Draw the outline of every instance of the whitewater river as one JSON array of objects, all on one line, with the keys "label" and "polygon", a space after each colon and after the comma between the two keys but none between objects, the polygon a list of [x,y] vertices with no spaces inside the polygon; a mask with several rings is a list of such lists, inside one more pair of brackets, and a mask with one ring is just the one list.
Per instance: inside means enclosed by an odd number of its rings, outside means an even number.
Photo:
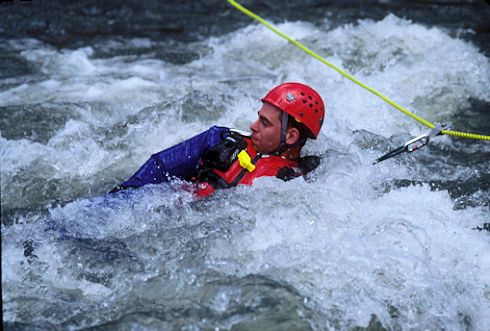
[{"label": "whitewater river", "polygon": [[[86,6],[39,3],[2,3],[0,22],[0,98],[2,281],[3,327],[10,329],[44,330],[49,329],[192,330],[236,329],[241,330],[490,330],[490,232],[477,230],[489,222],[490,142],[439,135],[423,149],[372,165],[373,160],[413,137],[430,130],[237,11],[225,2],[195,5],[191,1],[172,5],[149,1],[145,8],[129,1],[120,6],[90,2]],[[489,135],[490,71],[485,25],[466,23],[489,9],[485,2],[418,4],[403,11],[399,1],[368,1],[374,8],[363,11],[354,0],[351,8],[339,0],[323,6],[320,1],[305,1],[305,16],[297,7],[267,6],[251,1],[243,3],[272,21],[277,28],[431,123],[452,121],[454,130]],[[149,156],[218,124],[248,131],[261,106],[260,99],[273,87],[288,80],[306,83],[322,94],[326,107],[325,123],[318,139],[306,145],[304,153],[322,156],[321,165],[307,177],[285,182],[272,178],[258,178],[252,187],[244,186],[222,191],[200,201],[179,188],[181,183],[154,185],[110,196],[105,193],[132,175]]]}]

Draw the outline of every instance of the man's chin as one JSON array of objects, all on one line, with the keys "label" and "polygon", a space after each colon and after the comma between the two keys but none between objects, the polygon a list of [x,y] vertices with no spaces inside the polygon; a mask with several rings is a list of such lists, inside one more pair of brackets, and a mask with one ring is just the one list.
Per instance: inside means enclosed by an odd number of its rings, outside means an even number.
[{"label": "man's chin", "polygon": [[258,148],[259,146],[257,142],[252,135],[251,140],[251,144],[253,148],[257,151],[258,151]]}]

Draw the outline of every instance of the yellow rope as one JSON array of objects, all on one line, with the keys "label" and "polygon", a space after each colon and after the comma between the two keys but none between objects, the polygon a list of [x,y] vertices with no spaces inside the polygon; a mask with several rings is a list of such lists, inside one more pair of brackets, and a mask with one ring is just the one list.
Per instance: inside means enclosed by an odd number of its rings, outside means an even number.
[{"label": "yellow rope", "polygon": [[[226,0],[231,4],[242,12],[258,21],[279,35],[300,48],[307,53],[337,71],[345,77],[349,79],[382,99],[397,109],[408,115],[429,127],[434,129],[435,125],[410,112],[386,97],[380,93],[359,81],[352,76],[326,60],[297,41],[281,32],[272,26],[263,19],[254,13],[239,4],[233,0]],[[490,136],[480,135],[461,132],[443,130],[443,134],[456,136],[475,139],[490,140]]]}]

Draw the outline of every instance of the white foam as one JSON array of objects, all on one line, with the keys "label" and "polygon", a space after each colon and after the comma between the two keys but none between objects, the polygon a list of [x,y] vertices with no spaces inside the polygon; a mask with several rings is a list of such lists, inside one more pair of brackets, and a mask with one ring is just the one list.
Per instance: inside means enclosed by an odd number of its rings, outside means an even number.
[{"label": "white foam", "polygon": [[[443,168],[445,159],[425,170],[411,162],[391,162],[372,167],[370,161],[379,153],[354,142],[353,130],[363,129],[386,138],[394,134],[426,132],[425,128],[261,26],[254,25],[188,46],[209,49],[198,59],[180,66],[133,55],[98,59],[91,48],[58,51],[32,39],[15,45],[23,57],[44,75],[0,92],[0,105],[26,105],[46,102],[75,104],[77,118],[69,119],[47,144],[2,138],[2,202],[5,194],[4,183],[12,183],[11,207],[30,207],[22,199],[27,183],[14,181],[19,172],[30,174],[33,183],[46,179],[67,182],[81,178],[83,188],[118,168],[132,174],[154,152],[189,138],[215,124],[247,130],[260,107],[260,99],[272,86],[285,81],[301,81],[314,87],[324,97],[327,113],[323,131],[318,140],[307,145],[308,150],[325,156],[310,180],[299,179],[285,183],[272,178],[261,178],[253,185],[216,193],[216,198],[197,208],[189,206],[190,195],[156,186],[130,200],[106,202],[103,198],[81,200],[50,210],[49,219],[68,226],[71,235],[86,238],[130,238],[167,227],[183,229],[180,249],[197,237],[209,251],[205,266],[234,276],[261,274],[293,285],[306,300],[307,306],[326,314],[336,306],[346,327],[367,325],[373,312],[387,328],[440,329],[460,329],[458,314],[469,315],[475,329],[488,327],[490,267],[488,234],[470,229],[488,221],[488,209],[483,206],[456,210],[448,191],[434,191],[427,185],[399,188],[392,179],[463,180],[479,173],[470,167]],[[331,29],[327,20],[323,27],[294,21],[276,25],[327,59],[410,110],[432,121],[444,121],[466,106],[470,98],[489,101],[489,60],[468,42],[451,37],[438,27],[428,28],[391,15],[378,22],[368,20]],[[71,277],[70,270],[57,274],[64,261],[58,256],[48,260],[57,248],[56,238],[46,238],[36,254],[50,266],[42,281],[56,283],[67,289],[81,289],[84,297],[111,296],[116,303],[126,283],[115,283],[112,288]],[[28,273],[19,265],[24,259],[19,243],[28,234],[46,231],[43,223],[26,230],[21,224],[2,229],[2,281],[14,282],[16,275]],[[197,91],[212,100],[210,108],[225,109],[211,120],[205,120],[206,108],[196,114],[197,121],[183,120],[184,103]],[[177,258],[170,267],[161,255],[134,250],[150,272],[171,267],[172,278],[189,277],[178,273],[185,268]],[[235,292],[223,286],[213,298],[213,310],[225,312]],[[154,41],[135,39],[132,46],[142,49],[154,47]],[[192,232],[203,224],[216,231],[213,236]],[[390,317],[388,303],[398,308],[399,320]],[[451,137],[437,140],[443,146],[451,146]],[[474,151],[488,151],[488,147],[478,144]],[[74,184],[73,195],[81,188]],[[4,241],[6,231],[13,234]],[[109,47],[122,47],[119,42]]]},{"label": "white foam", "polygon": [[[373,199],[367,183],[358,180],[356,187],[332,187],[330,181],[306,185],[300,181],[279,185],[270,178],[257,182],[252,188],[253,204],[265,203],[254,212],[255,228],[234,239],[235,242],[218,242],[209,259],[212,266],[223,260],[232,265],[240,265],[239,275],[264,274],[284,280],[303,290],[303,294],[321,304],[325,311],[334,305],[346,314],[345,319],[354,319],[357,325],[367,325],[371,313],[376,312],[385,326],[393,326],[384,305],[391,301],[407,320],[419,329],[437,325],[458,326],[458,313],[469,314],[473,321],[482,327],[488,310],[488,299],[481,295],[490,279],[490,265],[485,253],[490,248],[484,234],[472,232],[471,226],[485,221],[487,214],[482,208],[454,211],[447,192],[431,192],[427,185],[396,190]],[[415,321],[410,316],[413,305],[425,312]],[[437,322],[431,318],[444,312],[448,315]],[[459,291],[465,287],[464,294]]]}]

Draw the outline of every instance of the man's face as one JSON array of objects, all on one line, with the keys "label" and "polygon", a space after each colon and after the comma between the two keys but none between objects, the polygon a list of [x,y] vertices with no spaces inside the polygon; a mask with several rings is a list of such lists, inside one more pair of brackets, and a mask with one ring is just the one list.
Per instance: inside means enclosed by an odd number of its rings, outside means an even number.
[{"label": "man's face", "polygon": [[265,154],[270,154],[276,150],[280,142],[281,126],[281,115],[282,111],[278,108],[267,102],[264,102],[262,107],[258,113],[258,119],[251,124],[250,128],[252,132],[252,136],[251,139],[252,145],[257,152]]}]

